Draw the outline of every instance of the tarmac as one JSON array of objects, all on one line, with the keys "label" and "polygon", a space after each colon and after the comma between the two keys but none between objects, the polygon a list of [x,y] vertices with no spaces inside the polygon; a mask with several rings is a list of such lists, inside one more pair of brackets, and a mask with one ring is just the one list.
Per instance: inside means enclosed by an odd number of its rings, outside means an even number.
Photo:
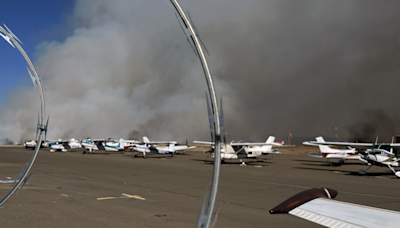
[{"label": "tarmac", "polygon": [[[116,152],[96,152],[92,155],[82,153],[83,149],[65,153],[59,152],[51,153],[45,148],[39,155],[33,169],[33,174],[23,189],[0,208],[0,227],[159,227],[196,227],[206,190],[210,186],[213,164],[209,155],[194,151],[181,155],[149,155],[147,159],[133,157],[131,151],[124,154]],[[327,187],[340,191],[337,200],[400,211],[400,180],[386,167],[372,167],[365,176],[360,176],[357,170],[368,168],[356,161],[348,161],[340,166],[333,166],[326,159],[314,158],[293,153],[293,148],[289,149],[281,148],[282,154],[262,157],[262,160],[247,160],[247,166],[241,166],[238,160],[227,161],[223,164],[218,196],[219,210],[216,227],[304,227],[311,228],[320,226],[290,215],[270,215],[269,210],[294,194],[312,187]],[[30,158],[33,151],[18,147],[0,147],[0,180],[16,178],[23,166]],[[0,197],[4,196],[11,189],[11,184],[0,184]],[[291,150],[291,154],[284,153]]]}]

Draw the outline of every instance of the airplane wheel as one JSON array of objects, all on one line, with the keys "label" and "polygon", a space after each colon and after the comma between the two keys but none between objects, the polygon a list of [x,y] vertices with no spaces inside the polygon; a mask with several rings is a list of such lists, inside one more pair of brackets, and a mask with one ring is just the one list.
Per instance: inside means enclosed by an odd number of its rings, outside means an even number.
[{"label": "airplane wheel", "polygon": [[182,151],[183,154],[186,154],[186,151]]},{"label": "airplane wheel", "polygon": [[226,162],[223,160],[221,160],[221,164],[224,164]]},{"label": "airplane wheel", "polygon": [[173,154],[171,154],[171,157],[173,157]]},{"label": "airplane wheel", "polygon": [[86,150],[85,152],[84,150],[82,154],[86,154]]},{"label": "airplane wheel", "polygon": [[135,154],[134,157],[137,158],[138,156],[139,155]]},{"label": "airplane wheel", "polygon": [[366,173],[366,171],[361,169],[357,172],[361,175],[365,175]]},{"label": "airplane wheel", "polygon": [[148,156],[144,156],[144,159],[148,158],[146,157]]},{"label": "airplane wheel", "polygon": [[344,164],[346,162],[342,159],[340,159],[339,162],[339,164]]}]

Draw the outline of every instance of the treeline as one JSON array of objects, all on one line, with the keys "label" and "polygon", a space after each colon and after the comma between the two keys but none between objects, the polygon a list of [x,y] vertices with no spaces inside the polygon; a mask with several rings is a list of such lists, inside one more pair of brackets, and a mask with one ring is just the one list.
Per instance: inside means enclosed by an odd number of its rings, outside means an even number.
[{"label": "treeline", "polygon": [[0,145],[14,145],[15,143],[11,140],[7,138],[3,139],[0,140]]}]

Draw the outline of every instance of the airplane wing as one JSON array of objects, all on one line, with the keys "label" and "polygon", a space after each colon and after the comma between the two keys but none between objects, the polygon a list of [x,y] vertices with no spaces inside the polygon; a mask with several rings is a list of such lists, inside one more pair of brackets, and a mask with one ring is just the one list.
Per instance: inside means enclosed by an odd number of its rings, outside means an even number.
[{"label": "airplane wing", "polygon": [[129,143],[138,143],[136,144],[143,143],[141,141],[131,140],[124,140],[124,142]]},{"label": "airplane wing", "polygon": [[259,146],[272,145],[274,144],[262,142],[260,143],[250,143],[242,142],[244,143],[240,142],[231,142],[230,145],[233,146]]},{"label": "airplane wing", "polygon": [[200,141],[193,141],[193,143],[198,144],[215,145],[214,144],[214,142]]},{"label": "airplane wing", "polygon": [[314,144],[310,142],[307,141],[302,143],[303,145],[316,146],[320,146],[318,144]]},{"label": "airplane wing", "polygon": [[302,192],[294,196],[271,210],[270,211],[271,214],[282,213],[288,213],[326,227],[357,228],[365,227],[368,228],[376,228],[397,227],[400,222],[400,213],[396,211],[392,211],[378,208],[338,201],[332,199],[337,195],[337,191],[330,189],[324,188],[322,189],[310,189]]},{"label": "airplane wing", "polygon": [[141,143],[150,144],[177,144],[177,142],[175,141],[150,141],[148,142],[143,142]]},{"label": "airplane wing", "polygon": [[389,145],[392,147],[400,147],[400,143],[393,143]]},{"label": "airplane wing", "polygon": [[[303,142],[304,145],[325,145],[329,146],[346,147],[350,147],[358,149],[365,149],[372,148],[374,144],[372,143],[360,143],[342,142],[321,142],[313,141],[309,141],[307,142]],[[400,146],[400,144],[394,144],[392,145],[396,145]]]},{"label": "airplane wing", "polygon": [[185,150],[194,149],[197,147],[195,146],[189,146],[191,147],[187,146],[175,146],[174,149],[174,151],[178,151]]}]

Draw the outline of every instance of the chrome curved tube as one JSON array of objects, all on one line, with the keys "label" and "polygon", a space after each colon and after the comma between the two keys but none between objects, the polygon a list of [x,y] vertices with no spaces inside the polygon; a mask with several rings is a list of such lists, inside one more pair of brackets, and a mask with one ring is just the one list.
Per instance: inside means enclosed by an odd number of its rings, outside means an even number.
[{"label": "chrome curved tube", "polygon": [[[213,82],[213,79],[204,53],[203,48],[204,44],[201,41],[198,31],[194,25],[188,17],[182,9],[177,0],[170,0],[171,3],[176,13],[177,18],[180,23],[183,30],[187,37],[189,43],[192,47],[196,55],[198,56],[202,66],[207,83],[210,97],[211,101],[211,109],[213,113],[213,122],[215,149],[214,166],[212,179],[212,183],[207,204],[206,202],[207,196],[207,192],[206,194],[198,224],[198,227],[210,227],[217,196],[218,190],[220,170],[221,156],[221,138],[220,121],[220,117],[218,109],[217,98]],[[205,47],[204,48],[207,51]]]},{"label": "chrome curved tube", "polygon": [[5,29],[0,26],[0,35],[13,47],[18,49],[23,56],[26,61],[28,65],[28,71],[36,88],[36,89],[39,94],[41,103],[41,107],[39,117],[37,131],[37,141],[35,151],[30,160],[22,169],[19,175],[15,180],[15,184],[8,194],[0,201],[0,207],[17,191],[21,190],[29,178],[31,174],[29,174],[36,159],[38,155],[40,148],[42,144],[43,136],[46,136],[47,133],[48,119],[46,125],[45,124],[46,113],[44,96],[42,83],[39,76],[34,67],[31,61],[28,56],[19,43],[20,41],[11,30],[4,25]]}]

